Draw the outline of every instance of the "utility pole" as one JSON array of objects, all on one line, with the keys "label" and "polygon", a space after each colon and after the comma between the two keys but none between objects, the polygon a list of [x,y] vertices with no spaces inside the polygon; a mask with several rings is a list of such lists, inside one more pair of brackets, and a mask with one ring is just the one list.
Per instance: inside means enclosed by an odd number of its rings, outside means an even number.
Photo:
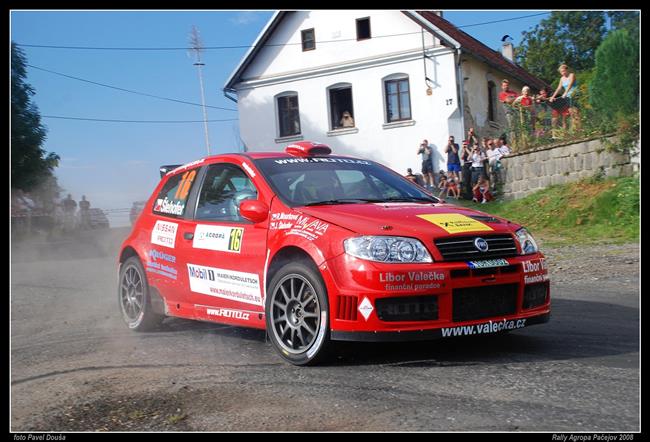
[{"label": "utility pole", "polygon": [[201,61],[201,53],[203,48],[198,29],[194,26],[192,26],[192,31],[190,37],[191,52],[195,55],[196,59],[194,66],[197,66],[199,77],[203,115],[204,125],[205,141],[208,155],[211,154],[210,150],[208,129],[207,116],[207,112],[205,104],[202,70],[203,63]]}]

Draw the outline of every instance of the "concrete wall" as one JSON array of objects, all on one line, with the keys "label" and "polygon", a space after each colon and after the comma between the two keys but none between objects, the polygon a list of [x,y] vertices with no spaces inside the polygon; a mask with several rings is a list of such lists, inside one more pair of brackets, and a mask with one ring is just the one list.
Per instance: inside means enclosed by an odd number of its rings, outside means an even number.
[{"label": "concrete wall", "polygon": [[598,138],[574,143],[539,148],[529,152],[515,154],[501,160],[504,170],[504,180],[503,195],[505,199],[519,199],[548,186],[573,182],[602,173],[607,177],[627,176],[631,175],[639,170],[638,156],[632,158],[629,153],[610,152],[605,147],[602,141]]}]

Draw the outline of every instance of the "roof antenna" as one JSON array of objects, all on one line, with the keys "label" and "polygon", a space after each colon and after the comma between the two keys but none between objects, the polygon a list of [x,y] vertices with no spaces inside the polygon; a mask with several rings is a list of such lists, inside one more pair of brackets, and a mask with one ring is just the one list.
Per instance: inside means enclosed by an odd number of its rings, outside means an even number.
[{"label": "roof antenna", "polygon": [[202,70],[203,63],[201,61],[201,53],[203,50],[202,42],[197,27],[193,25],[190,37],[190,44],[191,48],[189,52],[196,57],[196,62],[193,66],[197,66],[199,77],[204,125],[204,129],[206,146],[208,155],[211,155],[210,150],[207,117],[207,112],[205,104]]}]

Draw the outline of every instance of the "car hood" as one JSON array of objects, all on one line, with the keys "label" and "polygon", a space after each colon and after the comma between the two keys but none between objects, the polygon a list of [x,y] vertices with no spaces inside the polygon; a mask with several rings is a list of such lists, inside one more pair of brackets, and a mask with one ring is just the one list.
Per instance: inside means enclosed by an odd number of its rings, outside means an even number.
[{"label": "car hood", "polygon": [[304,207],[298,208],[300,212],[347,229],[363,235],[386,235],[435,238],[457,234],[459,235],[477,233],[483,234],[513,232],[521,226],[504,219],[475,210],[448,204],[388,203],[368,203],[366,204],[351,204]]}]

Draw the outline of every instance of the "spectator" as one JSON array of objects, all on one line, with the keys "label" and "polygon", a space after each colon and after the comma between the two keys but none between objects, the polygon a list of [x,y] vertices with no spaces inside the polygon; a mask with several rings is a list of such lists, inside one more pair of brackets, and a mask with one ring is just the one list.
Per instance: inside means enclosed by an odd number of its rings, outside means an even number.
[{"label": "spectator", "polygon": [[473,189],[473,200],[474,202],[483,204],[494,199],[490,191],[490,181],[482,174]]},{"label": "spectator", "polygon": [[420,145],[417,153],[421,155],[422,161],[422,166],[421,164],[423,179],[424,177],[425,187],[432,189],[434,184],[433,173],[432,155],[433,149],[429,144],[427,139],[424,139]]},{"label": "spectator", "polygon": [[510,89],[509,84],[509,80],[503,79],[501,83],[501,91],[498,97],[499,101],[502,103],[503,107],[506,117],[508,128],[508,132],[512,135],[514,128],[514,110],[512,104],[519,94],[515,91]]},{"label": "spectator", "polygon": [[[463,142],[463,146],[461,154],[462,170],[462,180],[460,183],[462,191],[462,197],[465,199],[470,199],[472,191],[471,178],[471,155],[472,151],[470,146],[467,140]],[[471,145],[478,145],[478,137],[477,142]]]},{"label": "spectator", "polygon": [[459,153],[460,149],[458,144],[454,143],[454,137],[450,135],[449,138],[448,143],[445,149],[445,153],[447,153],[447,168],[450,178],[459,178],[461,170]]},{"label": "spectator", "polygon": [[71,231],[74,227],[74,218],[76,210],[77,204],[75,200],[73,200],[71,194],[68,194],[66,199],[64,199],[62,203],[64,212],[64,231]]},{"label": "spectator", "polygon": [[498,171],[500,167],[499,161],[501,157],[501,153],[497,146],[497,139],[495,139],[490,146],[487,152],[488,164],[488,174],[489,180],[492,186],[492,191],[494,191],[496,187],[498,175]]},{"label": "spectator", "polygon": [[[579,112],[577,100],[577,93],[578,91],[576,78],[574,73],[570,72],[569,68],[566,64],[562,64],[558,69],[558,71],[561,75],[558,87],[549,100],[551,103],[555,101],[560,90],[565,89],[561,97],[561,98],[567,100],[569,114],[572,120],[572,129],[574,128],[580,131],[580,125]],[[563,128],[566,128],[566,123],[564,123]]]},{"label": "spectator", "polygon": [[501,154],[500,158],[504,158],[503,157],[511,154],[511,150],[509,146],[507,145],[507,141],[505,137],[501,137],[497,139],[497,145],[499,150]]},{"label": "spectator", "polygon": [[555,111],[548,105],[549,95],[549,90],[545,85],[539,92],[539,94],[534,97],[534,103],[536,119],[536,136],[539,137],[543,136],[549,132],[553,124],[553,117],[557,120],[557,116],[553,115]]},{"label": "spectator", "polygon": [[534,109],[533,105],[534,103],[533,98],[530,93],[530,88],[527,86],[523,86],[521,95],[517,97],[513,103],[514,106],[519,108],[520,118],[520,122],[522,126],[524,135],[534,132]]},{"label": "spectator", "polygon": [[354,119],[349,111],[345,111],[342,113],[342,117],[340,121],[340,126],[343,127],[355,127]]},{"label": "spectator", "polygon": [[417,182],[417,176],[414,174],[413,173],[411,168],[409,168],[407,169],[407,173],[405,176],[406,178],[415,183]]},{"label": "spectator", "polygon": [[80,215],[80,224],[82,229],[90,228],[90,218],[89,214],[90,202],[86,200],[86,196],[82,194],[82,199],[79,203]]},{"label": "spectator", "polygon": [[472,163],[471,169],[472,173],[471,182],[473,187],[478,181],[480,176],[484,174],[484,168],[483,163],[486,158],[482,153],[478,146],[474,146],[471,157]]},{"label": "spectator", "polygon": [[459,199],[460,195],[459,188],[457,180],[453,177],[450,177],[447,181],[447,186],[446,184],[447,192],[447,197],[450,197],[450,192],[452,197]]},{"label": "spectator", "polygon": [[469,146],[472,146],[479,143],[479,139],[478,134],[477,136],[473,127],[471,127],[468,132],[466,140]]}]

